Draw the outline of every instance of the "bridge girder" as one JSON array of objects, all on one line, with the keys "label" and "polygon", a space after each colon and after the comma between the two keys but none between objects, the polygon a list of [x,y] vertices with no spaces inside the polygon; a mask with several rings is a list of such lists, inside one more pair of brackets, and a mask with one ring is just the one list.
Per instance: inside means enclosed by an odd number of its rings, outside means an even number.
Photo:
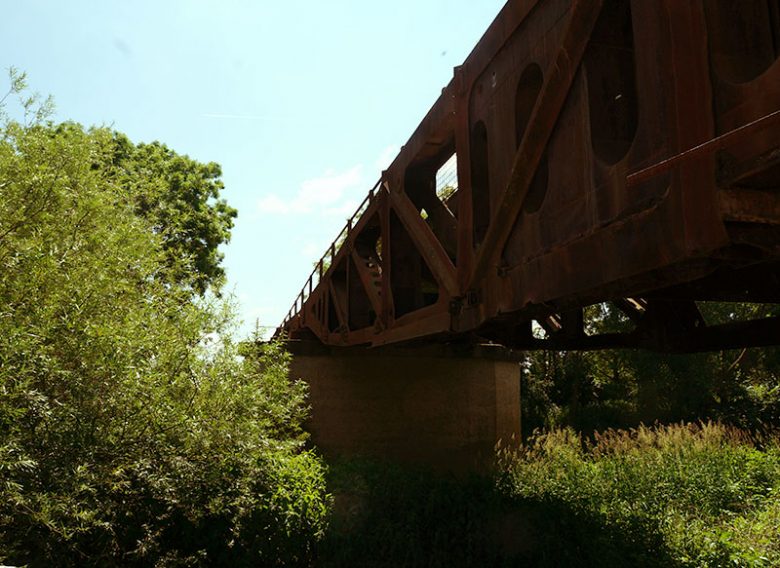
[{"label": "bridge girder", "polygon": [[[475,335],[518,348],[591,349],[609,347],[636,347],[670,351],[693,351],[780,343],[778,318],[707,326],[697,307],[696,301],[780,302],[780,63],[780,15],[774,2],[591,0],[510,0],[484,35],[318,265],[277,332],[292,337],[316,337],[325,345],[344,346],[459,340]],[[582,308],[610,301],[634,323],[623,333],[589,335]],[[436,175],[454,154],[457,159],[457,190],[444,198]]]}]

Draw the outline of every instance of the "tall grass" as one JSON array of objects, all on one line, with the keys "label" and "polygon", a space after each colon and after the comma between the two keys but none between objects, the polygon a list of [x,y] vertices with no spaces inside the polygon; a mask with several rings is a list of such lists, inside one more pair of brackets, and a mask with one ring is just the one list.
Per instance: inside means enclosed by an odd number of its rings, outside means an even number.
[{"label": "tall grass", "polygon": [[532,510],[537,521],[534,533],[539,565],[621,565],[629,562],[633,565],[720,566],[780,566],[780,447],[775,437],[754,435],[715,423],[677,425],[619,431],[609,430],[588,441],[568,429],[535,436],[521,452],[503,454],[498,482],[501,492]]},{"label": "tall grass", "polygon": [[520,451],[500,453],[494,478],[447,478],[401,468],[355,462],[332,464],[330,485],[336,497],[336,513],[320,553],[322,566],[679,566],[780,566],[780,445],[776,437],[754,435],[715,423],[636,428],[628,431],[609,430],[587,439],[568,429],[536,434]]}]

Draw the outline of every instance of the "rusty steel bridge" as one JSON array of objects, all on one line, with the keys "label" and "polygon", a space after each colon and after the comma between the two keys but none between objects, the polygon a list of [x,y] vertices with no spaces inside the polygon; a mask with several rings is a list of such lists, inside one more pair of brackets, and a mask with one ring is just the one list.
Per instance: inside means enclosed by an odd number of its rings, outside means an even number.
[{"label": "rusty steel bridge", "polygon": [[[780,303],[780,8],[776,0],[509,0],[401,150],[315,268],[277,332],[294,339],[315,339],[327,346],[378,346],[387,344],[487,340],[514,348],[592,349],[622,347],[691,351],[780,343],[780,318],[707,325],[696,302],[704,301]],[[584,307],[609,301],[634,323],[631,332],[590,335],[584,321]]]}]

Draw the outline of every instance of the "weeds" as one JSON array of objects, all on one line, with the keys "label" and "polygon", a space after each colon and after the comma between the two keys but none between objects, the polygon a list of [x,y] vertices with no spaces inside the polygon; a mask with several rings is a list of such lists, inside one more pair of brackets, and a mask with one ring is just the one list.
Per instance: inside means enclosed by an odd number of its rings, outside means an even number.
[{"label": "weeds", "polygon": [[547,515],[536,531],[538,549],[545,551],[543,566],[571,558],[562,541],[575,544],[577,558],[586,565],[617,549],[624,562],[631,557],[633,565],[722,566],[780,566],[780,531],[777,524],[780,507],[780,453],[776,438],[752,435],[737,429],[710,422],[701,424],[643,427],[627,431],[609,430],[587,441],[569,429],[536,435],[523,450],[514,454],[504,453],[498,483],[502,493],[535,510],[541,503],[554,510],[570,512],[579,522],[561,526],[561,519]]},{"label": "weeds", "polygon": [[569,429],[535,434],[520,451],[500,453],[498,470],[492,478],[451,478],[379,464],[348,462],[331,464],[330,484],[337,501],[330,531],[319,553],[324,566],[678,566],[780,566],[780,444],[775,436],[759,436],[714,422],[605,431],[587,439]]}]

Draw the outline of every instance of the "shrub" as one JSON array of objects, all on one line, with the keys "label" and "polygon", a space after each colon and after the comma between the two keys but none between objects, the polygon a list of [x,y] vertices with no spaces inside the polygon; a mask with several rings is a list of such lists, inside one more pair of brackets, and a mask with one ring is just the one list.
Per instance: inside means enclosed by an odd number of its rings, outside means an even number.
[{"label": "shrub", "polygon": [[713,423],[604,432],[588,442],[569,429],[536,435],[521,453],[505,456],[499,484],[505,494],[537,513],[535,536],[542,566],[576,562],[587,566],[625,564],[648,566],[718,566],[726,564],[758,566],[780,564],[780,554],[777,510],[780,487],[780,452],[773,438],[757,438],[739,430]]},{"label": "shrub", "polygon": [[454,477],[386,464],[352,461],[334,463],[330,469],[329,482],[336,499],[330,529],[318,552],[323,566],[653,566],[780,566],[780,447],[775,437],[753,435],[715,423],[606,431],[589,440],[568,429],[536,434],[520,452],[503,452],[498,469],[492,477]]},{"label": "shrub", "polygon": [[321,566],[374,566],[379,567],[412,566],[493,566],[501,561],[502,550],[492,537],[490,529],[501,506],[490,479],[477,477],[456,477],[434,473],[421,469],[378,462],[355,460],[341,460],[331,465],[329,480],[334,499],[330,529],[319,550]]},{"label": "shrub", "polygon": [[114,134],[106,130],[36,123],[26,126],[7,120],[0,131],[0,561],[34,566],[81,565],[295,565],[307,563],[324,528],[327,503],[322,462],[302,446],[305,438],[300,424],[306,415],[305,386],[287,379],[287,359],[279,345],[272,345],[259,357],[241,358],[231,333],[232,311],[222,300],[193,296],[192,287],[170,271],[170,250],[164,249],[160,231],[133,206],[136,188],[118,183],[113,160]]}]

